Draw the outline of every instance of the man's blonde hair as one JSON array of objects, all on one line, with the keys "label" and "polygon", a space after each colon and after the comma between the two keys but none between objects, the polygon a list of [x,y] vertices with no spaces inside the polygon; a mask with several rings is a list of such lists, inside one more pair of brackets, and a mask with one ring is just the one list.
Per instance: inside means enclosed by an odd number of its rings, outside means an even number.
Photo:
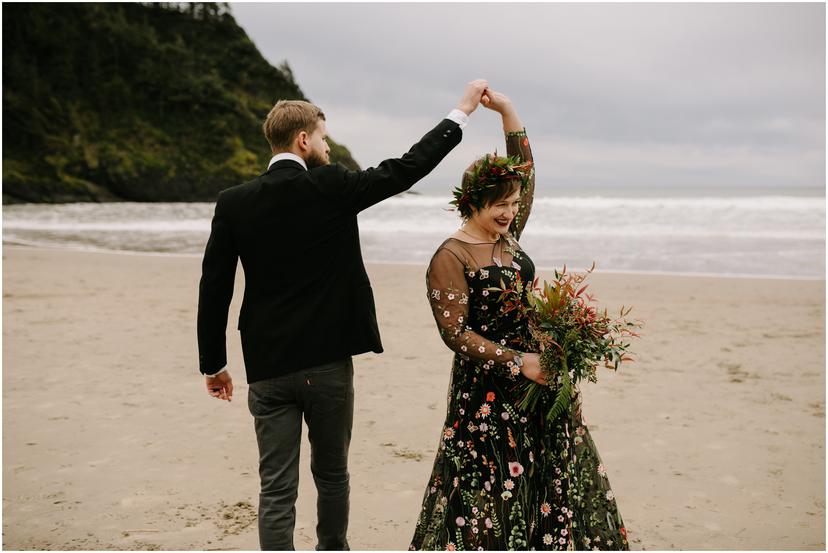
[{"label": "man's blonde hair", "polygon": [[270,111],[263,124],[263,131],[273,151],[283,151],[288,150],[297,134],[302,131],[312,133],[316,128],[319,120],[325,120],[325,115],[318,107],[308,102],[299,100],[279,100]]}]

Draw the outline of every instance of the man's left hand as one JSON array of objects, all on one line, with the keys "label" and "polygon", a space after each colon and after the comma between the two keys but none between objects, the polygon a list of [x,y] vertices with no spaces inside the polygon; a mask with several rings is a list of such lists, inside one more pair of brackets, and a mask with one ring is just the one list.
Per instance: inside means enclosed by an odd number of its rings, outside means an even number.
[{"label": "man's left hand", "polygon": [[232,399],[233,388],[232,379],[229,371],[225,371],[217,375],[206,377],[206,384],[208,393],[213,397],[224,400],[231,401]]}]

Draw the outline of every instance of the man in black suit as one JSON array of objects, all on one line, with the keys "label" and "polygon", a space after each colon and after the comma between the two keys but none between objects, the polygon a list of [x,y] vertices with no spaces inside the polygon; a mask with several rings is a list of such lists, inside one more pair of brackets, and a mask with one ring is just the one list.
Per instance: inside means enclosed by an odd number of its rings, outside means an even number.
[{"label": "man in black suit", "polygon": [[240,258],[245,273],[245,291],[238,325],[249,387],[248,406],[254,420],[260,456],[259,539],[263,550],[292,550],[303,415],[308,426],[311,449],[311,468],[318,493],[317,549],[348,550],[349,477],[346,465],[353,418],[353,368],[350,356],[370,351],[382,353],[371,286],[362,261],[357,222],[358,212],[407,189],[429,173],[459,142],[468,117],[477,107],[488,83],[479,79],[468,84],[457,107],[399,159],[389,159],[366,171],[350,171],[338,164],[329,164],[324,114],[314,105],[299,101],[279,101],[269,114],[263,128],[274,155],[266,172],[250,182],[224,190],[219,195],[203,262],[198,314],[198,341],[201,370],[210,396],[231,401],[233,384],[226,366],[226,328],[237,262]]}]

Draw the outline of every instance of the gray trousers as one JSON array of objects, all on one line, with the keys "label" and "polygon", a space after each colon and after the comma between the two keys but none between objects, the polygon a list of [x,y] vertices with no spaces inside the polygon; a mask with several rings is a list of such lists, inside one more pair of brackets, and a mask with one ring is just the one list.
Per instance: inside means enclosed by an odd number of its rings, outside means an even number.
[{"label": "gray trousers", "polygon": [[347,462],[352,429],[354,396],[352,360],[346,359],[302,370],[279,377],[249,384],[248,407],[253,416],[260,457],[259,469],[261,485],[258,519],[261,550],[294,550],[295,501],[298,495],[300,447],[303,415],[308,428],[308,436],[311,448],[311,469],[317,490],[317,550],[348,550],[347,533],[350,488]]}]

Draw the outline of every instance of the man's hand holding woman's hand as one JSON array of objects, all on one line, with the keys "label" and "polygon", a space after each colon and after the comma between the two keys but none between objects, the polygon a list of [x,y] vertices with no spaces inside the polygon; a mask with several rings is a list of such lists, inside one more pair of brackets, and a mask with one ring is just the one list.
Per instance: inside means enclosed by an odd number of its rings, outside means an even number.
[{"label": "man's hand holding woman's hand", "polygon": [[477,79],[467,84],[462,97],[457,106],[458,109],[469,115],[477,108],[481,100],[482,95],[489,85],[486,79]]},{"label": "man's hand holding woman's hand", "polygon": [[493,90],[488,87],[488,81],[484,79],[478,79],[467,83],[463,96],[459,102],[457,108],[469,115],[482,103],[487,108],[501,114],[503,121],[503,127],[506,132],[523,131],[523,125],[511,100],[504,94]]}]

